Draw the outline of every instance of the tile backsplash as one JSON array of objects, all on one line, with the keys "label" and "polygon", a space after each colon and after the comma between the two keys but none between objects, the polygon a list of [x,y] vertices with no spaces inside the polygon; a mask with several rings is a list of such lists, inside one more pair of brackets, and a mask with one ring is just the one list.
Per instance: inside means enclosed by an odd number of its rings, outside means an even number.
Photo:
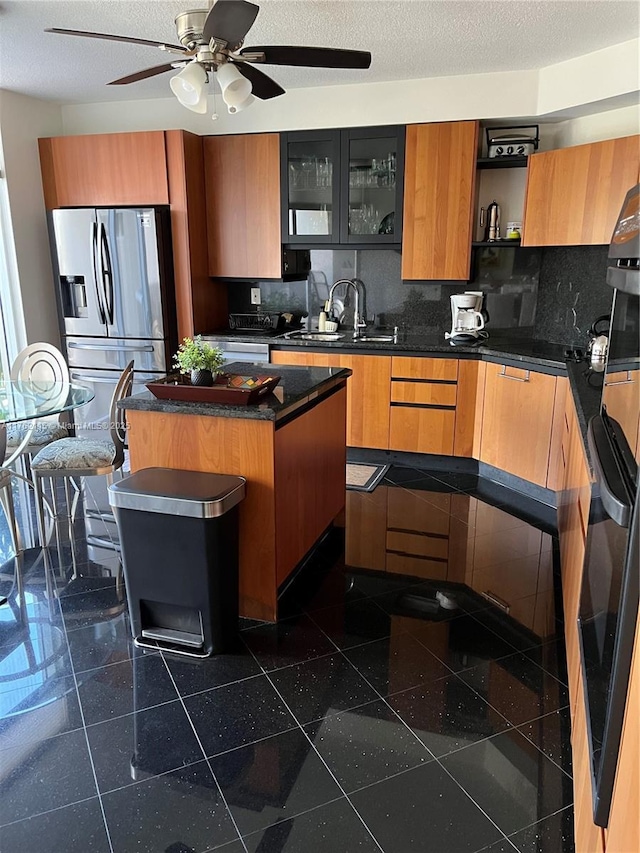
[{"label": "tile backsplash", "polygon": [[[610,311],[612,292],[605,282],[607,246],[544,248],[494,247],[474,249],[471,283],[444,281],[404,282],[401,277],[401,253],[390,249],[362,250],[311,250],[311,272],[307,280],[288,282],[259,282],[263,311],[306,310],[309,314],[308,326],[314,326],[332,283],[341,278],[359,278],[365,283],[367,320],[379,326],[398,326],[426,333],[443,333],[451,326],[450,295],[467,290],[482,290],[485,294],[485,306],[489,316],[488,331],[497,330],[568,345],[584,345],[587,330],[595,318]],[[255,282],[229,283],[229,310],[235,312],[256,311],[250,304],[249,289]],[[353,310],[352,297],[337,290],[338,307],[343,309],[346,324]]]}]

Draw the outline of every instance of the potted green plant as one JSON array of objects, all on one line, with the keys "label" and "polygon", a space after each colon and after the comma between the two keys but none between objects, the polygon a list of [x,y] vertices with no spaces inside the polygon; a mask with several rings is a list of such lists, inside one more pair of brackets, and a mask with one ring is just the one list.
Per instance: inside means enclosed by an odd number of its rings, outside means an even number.
[{"label": "potted green plant", "polygon": [[199,335],[194,338],[185,337],[173,359],[175,364],[182,374],[190,374],[191,384],[195,386],[211,386],[214,381],[214,376],[220,373],[224,360],[222,352],[218,347],[213,347]]}]

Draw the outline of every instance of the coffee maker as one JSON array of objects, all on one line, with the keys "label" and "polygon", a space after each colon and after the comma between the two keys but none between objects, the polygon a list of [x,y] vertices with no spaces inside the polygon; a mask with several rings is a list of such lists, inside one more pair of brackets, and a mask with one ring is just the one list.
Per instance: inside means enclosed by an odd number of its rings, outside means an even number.
[{"label": "coffee maker", "polygon": [[452,346],[472,344],[489,336],[484,330],[485,322],[485,315],[482,310],[483,298],[482,292],[466,292],[461,294],[456,294],[451,296],[452,327],[450,332],[445,332],[445,337]]}]

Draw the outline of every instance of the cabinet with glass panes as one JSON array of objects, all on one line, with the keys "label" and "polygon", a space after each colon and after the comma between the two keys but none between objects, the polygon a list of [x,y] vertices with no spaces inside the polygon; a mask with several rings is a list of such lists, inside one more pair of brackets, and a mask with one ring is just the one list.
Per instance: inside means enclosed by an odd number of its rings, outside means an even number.
[{"label": "cabinet with glass panes", "polygon": [[337,131],[295,132],[282,134],[282,194],[283,204],[282,227],[284,243],[300,245],[337,244],[400,244],[402,229],[402,197],[405,127],[382,127],[348,129]]}]

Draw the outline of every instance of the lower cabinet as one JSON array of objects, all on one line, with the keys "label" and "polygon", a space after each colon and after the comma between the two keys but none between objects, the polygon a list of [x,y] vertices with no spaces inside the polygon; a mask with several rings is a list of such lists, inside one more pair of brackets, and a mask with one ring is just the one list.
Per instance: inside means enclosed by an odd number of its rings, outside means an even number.
[{"label": "lower cabinet", "polygon": [[389,449],[389,415],[391,356],[343,355],[336,352],[323,353],[282,350],[271,352],[271,363],[280,364],[351,368],[352,374],[347,383],[347,445],[354,447],[365,447],[377,449]]},{"label": "lower cabinet", "polygon": [[486,367],[486,375],[480,456],[481,461],[543,487],[547,485],[556,385],[557,377],[505,365],[489,363]]}]

